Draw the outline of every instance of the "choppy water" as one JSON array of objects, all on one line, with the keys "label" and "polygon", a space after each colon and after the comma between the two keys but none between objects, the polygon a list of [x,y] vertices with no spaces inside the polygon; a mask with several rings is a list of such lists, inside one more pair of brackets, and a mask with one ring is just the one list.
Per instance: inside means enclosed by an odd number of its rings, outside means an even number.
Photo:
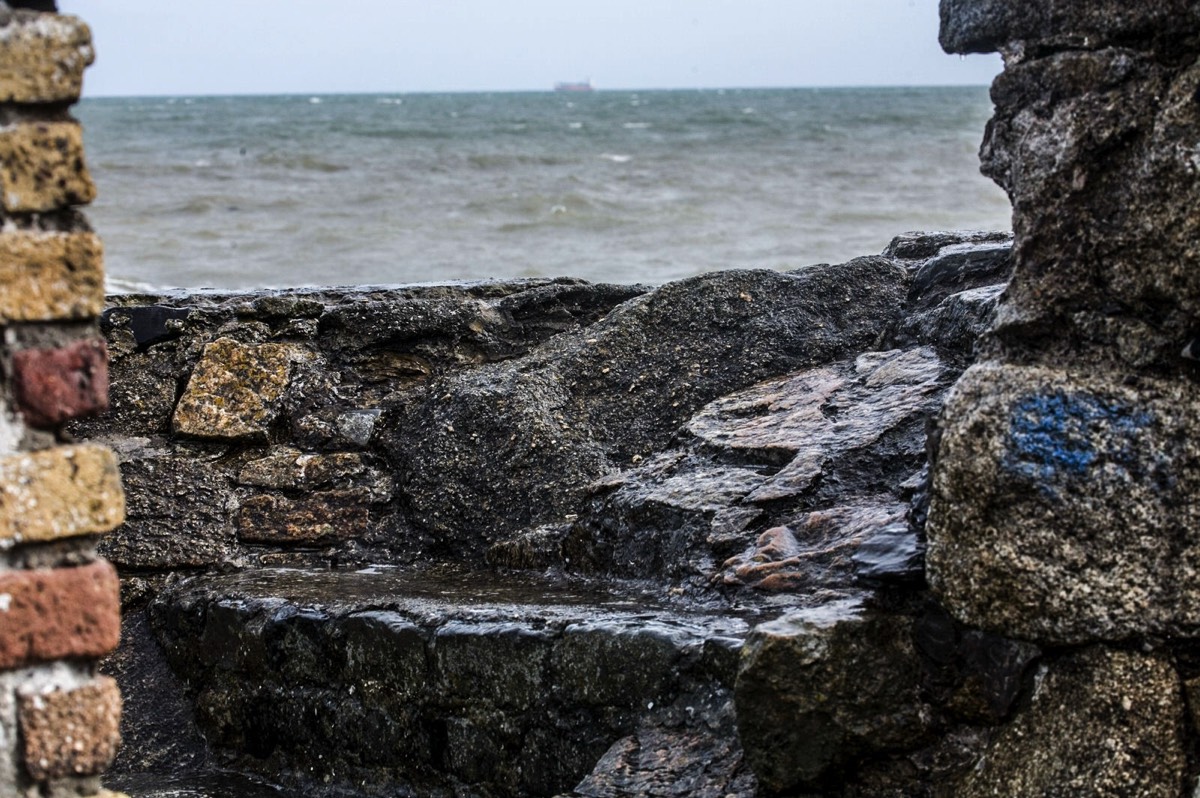
[{"label": "choppy water", "polygon": [[107,244],[109,274],[117,285],[241,287],[405,282],[521,276],[569,275],[604,281],[659,282],[724,267],[790,268],[877,252],[897,233],[913,229],[1008,228],[1009,206],[1001,191],[978,174],[977,148],[991,106],[984,88],[891,88],[496,94],[369,96],[91,99],[76,111],[85,126],[90,164],[102,194],[89,214]]}]

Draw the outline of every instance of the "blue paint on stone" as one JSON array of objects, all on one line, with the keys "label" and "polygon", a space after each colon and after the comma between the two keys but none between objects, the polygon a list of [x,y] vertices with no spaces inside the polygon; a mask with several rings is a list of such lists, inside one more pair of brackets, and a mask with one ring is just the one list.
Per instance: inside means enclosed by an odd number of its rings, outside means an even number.
[{"label": "blue paint on stone", "polygon": [[1127,470],[1136,470],[1140,433],[1153,423],[1152,415],[1121,403],[1086,394],[1056,392],[1029,396],[1020,401],[1013,410],[1008,436],[1008,449],[1004,461],[1005,467],[1035,482],[1043,493],[1056,497],[1055,483],[1081,480],[1105,464],[1115,463]]}]

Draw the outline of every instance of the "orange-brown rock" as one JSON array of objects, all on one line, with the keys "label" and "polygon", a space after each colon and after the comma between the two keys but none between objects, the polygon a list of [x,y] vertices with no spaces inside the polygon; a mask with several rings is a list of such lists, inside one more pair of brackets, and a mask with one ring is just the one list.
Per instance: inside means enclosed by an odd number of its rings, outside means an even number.
[{"label": "orange-brown rock", "polygon": [[22,755],[26,771],[36,782],[68,777],[96,775],[103,772],[114,759],[120,740],[121,695],[116,680],[102,675],[91,684],[71,690],[58,690],[20,695],[19,720],[22,737]]},{"label": "orange-brown rock", "polygon": [[119,584],[115,569],[105,561],[82,567],[42,570],[14,571],[0,575],[0,669],[10,669],[67,658],[96,658],[111,652],[119,642],[120,624]]},{"label": "orange-brown rock", "polygon": [[365,532],[369,517],[367,508],[355,501],[361,497],[353,491],[326,491],[297,501],[274,495],[256,496],[242,506],[238,518],[238,537],[244,542],[287,543],[301,543],[332,539],[348,539],[362,536]]},{"label": "orange-brown rock", "polygon": [[27,423],[36,427],[53,427],[71,419],[94,415],[107,409],[109,387],[106,346],[103,340],[83,340],[59,349],[27,349],[13,354],[13,379],[17,403]]}]

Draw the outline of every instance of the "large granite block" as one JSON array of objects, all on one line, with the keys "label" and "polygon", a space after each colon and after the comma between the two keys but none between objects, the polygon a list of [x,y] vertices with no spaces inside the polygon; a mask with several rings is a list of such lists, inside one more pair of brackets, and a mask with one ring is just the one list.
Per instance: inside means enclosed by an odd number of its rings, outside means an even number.
[{"label": "large granite block", "polygon": [[988,364],[972,367],[954,389],[945,410],[928,527],[928,571],[931,584],[958,620],[1008,635],[1049,643],[1113,641],[1163,634],[1193,635],[1200,627],[1200,505],[1194,498],[1200,487],[1200,389],[1188,382],[1141,378],[1128,385],[1119,375],[1069,373],[1053,368]]}]

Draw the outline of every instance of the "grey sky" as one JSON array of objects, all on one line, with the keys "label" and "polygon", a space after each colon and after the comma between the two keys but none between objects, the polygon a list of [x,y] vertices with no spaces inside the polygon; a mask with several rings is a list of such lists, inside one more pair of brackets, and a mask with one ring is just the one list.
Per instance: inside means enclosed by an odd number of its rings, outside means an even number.
[{"label": "grey sky", "polygon": [[654,88],[965,84],[986,84],[1001,67],[996,57],[948,57],[937,48],[937,0],[343,0],[207,0],[193,3],[176,0],[59,0],[62,11],[80,15],[92,25],[99,59],[88,75],[88,95],[368,92],[546,89],[556,81],[590,77],[598,88]]}]

